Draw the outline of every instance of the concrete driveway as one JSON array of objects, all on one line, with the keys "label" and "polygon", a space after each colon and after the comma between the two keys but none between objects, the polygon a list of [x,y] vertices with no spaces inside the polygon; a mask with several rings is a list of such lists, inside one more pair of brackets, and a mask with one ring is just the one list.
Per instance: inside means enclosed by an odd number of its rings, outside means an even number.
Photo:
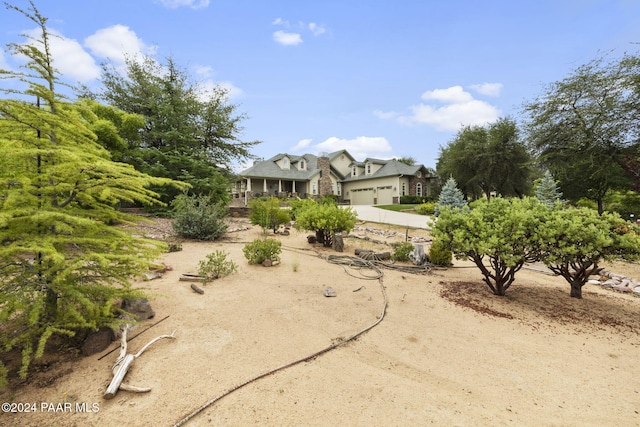
[{"label": "concrete driveway", "polygon": [[391,224],[415,228],[430,229],[426,222],[430,220],[430,217],[421,215],[398,212],[377,208],[378,207],[367,205],[352,205],[351,208],[356,212],[359,219],[364,221]]}]

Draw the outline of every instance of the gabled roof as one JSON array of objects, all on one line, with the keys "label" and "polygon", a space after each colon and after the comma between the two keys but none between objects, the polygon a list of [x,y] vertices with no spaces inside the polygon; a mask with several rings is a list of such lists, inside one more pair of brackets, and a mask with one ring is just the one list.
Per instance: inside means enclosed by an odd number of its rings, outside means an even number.
[{"label": "gabled roof", "polygon": [[414,165],[408,165],[394,159],[388,160],[384,160],[368,158],[364,163],[370,161],[373,163],[383,164],[383,166],[371,175],[362,174],[358,176],[350,176],[345,178],[344,181],[354,181],[402,175],[412,176],[421,170],[426,170],[422,164]]},{"label": "gabled roof", "polygon": [[[318,172],[317,163],[317,156],[306,154],[302,156],[291,155],[284,153],[280,153],[267,160],[257,162],[252,166],[240,173],[242,177],[268,178],[294,180],[305,180],[309,179]],[[294,166],[287,169],[281,169],[276,162],[285,157],[289,157],[291,164],[295,164],[303,159],[307,161],[306,170],[299,170]]]}]

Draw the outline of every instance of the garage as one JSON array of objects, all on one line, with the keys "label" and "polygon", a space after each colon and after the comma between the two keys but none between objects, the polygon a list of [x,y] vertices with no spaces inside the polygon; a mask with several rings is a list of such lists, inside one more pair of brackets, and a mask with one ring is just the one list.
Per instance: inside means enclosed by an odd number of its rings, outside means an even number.
[{"label": "garage", "polygon": [[380,205],[388,205],[393,203],[393,190],[391,186],[387,186],[385,187],[378,187],[377,192],[377,204]]},{"label": "garage", "polygon": [[373,188],[365,188],[363,189],[354,189],[350,190],[350,199],[352,205],[372,205],[373,203],[374,195]]}]

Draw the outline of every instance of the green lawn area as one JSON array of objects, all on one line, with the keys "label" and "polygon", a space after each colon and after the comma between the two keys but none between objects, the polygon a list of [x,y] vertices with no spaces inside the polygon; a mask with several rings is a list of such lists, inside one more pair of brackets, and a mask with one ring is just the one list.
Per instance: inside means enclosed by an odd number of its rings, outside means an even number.
[{"label": "green lawn area", "polygon": [[400,212],[407,211],[407,213],[414,213],[416,207],[420,205],[418,204],[394,204],[390,205],[380,205],[374,206],[381,209],[382,209]]}]

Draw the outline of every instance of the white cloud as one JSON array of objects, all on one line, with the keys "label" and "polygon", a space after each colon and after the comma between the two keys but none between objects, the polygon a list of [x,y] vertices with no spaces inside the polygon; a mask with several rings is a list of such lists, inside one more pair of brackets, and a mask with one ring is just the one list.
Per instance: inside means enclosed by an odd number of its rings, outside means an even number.
[{"label": "white cloud", "polygon": [[[51,54],[54,60],[54,66],[62,76],[68,79],[85,83],[100,77],[100,69],[93,59],[76,40],[70,39],[63,36],[58,32],[52,29],[48,29],[51,36],[49,40],[51,50]],[[33,41],[41,38],[41,29],[34,29],[26,33]]]},{"label": "white cloud", "polygon": [[[437,89],[423,93],[422,98],[426,101],[434,101],[443,105],[433,105],[429,102],[411,106],[412,115],[408,116],[401,116],[397,119],[400,123],[409,124],[423,124],[431,126],[440,131],[457,131],[463,126],[484,125],[495,121],[499,118],[500,112],[497,108],[486,102],[475,99],[460,86],[454,86],[444,89]],[[496,90],[496,87],[483,87],[483,90]]]},{"label": "white cloud", "polygon": [[312,22],[308,24],[308,25],[309,30],[314,34],[312,35],[317,36],[322,34],[326,32],[326,29],[323,27],[313,22]]},{"label": "white cloud", "polygon": [[84,43],[95,56],[102,58],[108,59],[118,64],[123,64],[127,56],[134,57],[143,54],[148,55],[154,53],[155,48],[146,46],[144,42],[138,37],[136,33],[126,26],[118,24],[100,30],[85,39]]},{"label": "white cloud", "polygon": [[289,27],[289,25],[290,25],[288,21],[284,20],[281,18],[276,18],[272,23],[272,25],[281,25],[285,27]]},{"label": "white cloud", "polygon": [[471,85],[470,88],[483,95],[495,97],[499,96],[503,85],[500,83],[485,83],[481,84]]},{"label": "white cloud", "polygon": [[318,152],[331,152],[345,149],[358,160],[363,160],[368,157],[388,157],[392,149],[388,141],[383,137],[374,137],[360,136],[353,139],[347,139],[331,137],[320,143],[315,146]]},{"label": "white cloud", "polygon": [[210,0],[158,0],[158,4],[159,3],[168,8],[173,8],[171,9],[182,7],[189,7],[193,9],[196,9],[208,7]]},{"label": "white cloud", "polygon": [[443,102],[448,103],[462,103],[471,101],[473,98],[471,94],[465,91],[462,86],[453,86],[446,89],[436,89],[432,91],[427,91],[422,94],[421,98],[425,100],[434,100]]},{"label": "white cloud", "polygon": [[290,33],[280,30],[273,33],[273,38],[276,42],[286,46],[297,45],[303,42],[300,34],[296,33]]},{"label": "white cloud", "polygon": [[204,80],[200,82],[201,87],[200,98],[203,101],[208,99],[210,95],[220,89],[225,90],[227,99],[237,98],[244,94],[243,90],[236,86],[231,81],[216,81],[214,78],[215,73],[211,66],[203,65],[194,65],[193,70],[196,74],[204,79]]},{"label": "white cloud", "polygon": [[232,82],[228,81],[221,81],[213,83],[225,90],[229,99],[234,99],[239,97],[244,94],[243,90],[233,84]]},{"label": "white cloud", "polygon": [[379,110],[375,110],[373,113],[375,116],[381,119],[393,119],[398,117],[399,113],[392,111],[386,112]]},{"label": "white cloud", "polygon": [[291,149],[292,152],[298,152],[303,150],[308,147],[311,143],[312,139],[307,138],[301,140],[293,147]]}]

